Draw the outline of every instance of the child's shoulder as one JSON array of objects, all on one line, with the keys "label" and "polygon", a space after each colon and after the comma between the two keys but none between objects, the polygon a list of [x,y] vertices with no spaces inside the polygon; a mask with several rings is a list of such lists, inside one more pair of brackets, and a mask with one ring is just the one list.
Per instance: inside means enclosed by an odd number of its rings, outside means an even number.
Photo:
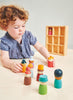
[{"label": "child's shoulder", "polygon": [[0,38],[2,39],[0,41],[4,43],[10,43],[11,39],[8,33],[7,31],[4,36]]},{"label": "child's shoulder", "polygon": [[6,33],[7,34],[6,32],[5,35],[1,37],[1,41],[6,41],[7,39]]},{"label": "child's shoulder", "polygon": [[4,36],[1,37],[1,39],[8,39],[8,32],[6,32]]}]

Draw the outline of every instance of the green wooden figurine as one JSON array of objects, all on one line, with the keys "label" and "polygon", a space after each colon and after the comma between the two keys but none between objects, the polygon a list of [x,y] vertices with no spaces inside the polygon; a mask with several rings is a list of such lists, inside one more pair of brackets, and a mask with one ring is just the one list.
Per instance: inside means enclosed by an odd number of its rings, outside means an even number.
[{"label": "green wooden figurine", "polygon": [[47,82],[48,80],[47,75],[40,75],[39,79],[40,83],[39,88],[39,94],[44,95],[48,94],[47,93]]}]

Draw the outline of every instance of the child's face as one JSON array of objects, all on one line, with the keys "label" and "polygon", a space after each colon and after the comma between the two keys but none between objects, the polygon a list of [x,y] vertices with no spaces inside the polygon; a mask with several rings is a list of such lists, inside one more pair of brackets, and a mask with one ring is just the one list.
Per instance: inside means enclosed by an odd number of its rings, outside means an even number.
[{"label": "child's face", "polygon": [[21,38],[25,31],[25,21],[18,18],[17,17],[16,21],[11,21],[8,26],[7,29],[7,30],[9,34],[12,38],[17,39]]}]

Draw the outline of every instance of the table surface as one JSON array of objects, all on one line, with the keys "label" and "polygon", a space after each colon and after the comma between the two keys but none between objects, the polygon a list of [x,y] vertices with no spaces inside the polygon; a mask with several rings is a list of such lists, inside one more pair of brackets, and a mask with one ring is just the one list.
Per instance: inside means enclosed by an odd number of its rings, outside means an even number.
[{"label": "table surface", "polygon": [[[28,100],[73,100],[73,77],[72,79],[73,73],[73,50],[68,50],[68,52],[67,56],[63,56],[53,55],[55,59],[55,67],[51,68],[50,69],[47,65],[47,63],[44,57],[37,52],[35,53],[34,58],[34,64],[35,66],[33,70],[34,74],[34,77],[32,78],[32,82],[30,86],[25,86],[24,83],[24,73],[14,73],[11,71],[5,68],[1,65],[1,62],[0,65],[0,100],[25,100],[23,99]],[[48,77],[48,81],[47,85],[48,89],[47,95],[41,95],[38,93],[39,85],[40,83],[36,81],[37,69],[39,64],[43,64],[44,66],[44,75],[45,73]],[[60,89],[58,89],[54,88],[54,70],[56,69],[59,68],[63,70],[62,84],[62,88]],[[20,60],[14,60],[20,62],[21,62],[21,58]],[[28,59],[26,59],[27,63],[28,65]]]}]

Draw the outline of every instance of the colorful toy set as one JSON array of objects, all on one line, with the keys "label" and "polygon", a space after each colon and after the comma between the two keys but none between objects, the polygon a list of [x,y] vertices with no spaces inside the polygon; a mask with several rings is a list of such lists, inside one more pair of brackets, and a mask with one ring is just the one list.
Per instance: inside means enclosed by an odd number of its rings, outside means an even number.
[{"label": "colorful toy set", "polygon": [[26,62],[24,59],[23,59],[21,63],[22,67],[22,72],[25,73],[24,81],[24,85],[31,85],[31,77],[33,77],[33,66],[34,62],[33,64],[29,62],[28,66]]},{"label": "colorful toy set", "polygon": [[[43,73],[44,69],[44,65],[38,65],[38,70],[37,68],[38,72],[36,78],[36,80],[40,82],[39,88],[38,92],[40,93],[38,94],[45,95],[47,94],[47,85],[48,79],[47,75],[44,75]],[[24,81],[24,85],[31,85],[31,78],[33,78],[33,68],[34,64],[30,59],[29,62],[28,66],[26,65],[26,61],[23,59],[21,63],[21,64],[23,67],[23,71],[25,74]],[[61,81],[63,73],[61,69],[56,69],[54,72],[55,78],[54,83],[54,87],[58,89],[62,88],[62,79]],[[54,57],[50,56],[49,58],[48,56],[48,67],[54,67]]]},{"label": "colorful toy set", "polygon": [[[21,63],[22,67],[22,72],[25,73],[27,66],[27,64],[25,60],[23,59]],[[29,60],[29,64],[28,65],[31,69],[31,71],[34,67],[34,61],[32,55]]]}]

